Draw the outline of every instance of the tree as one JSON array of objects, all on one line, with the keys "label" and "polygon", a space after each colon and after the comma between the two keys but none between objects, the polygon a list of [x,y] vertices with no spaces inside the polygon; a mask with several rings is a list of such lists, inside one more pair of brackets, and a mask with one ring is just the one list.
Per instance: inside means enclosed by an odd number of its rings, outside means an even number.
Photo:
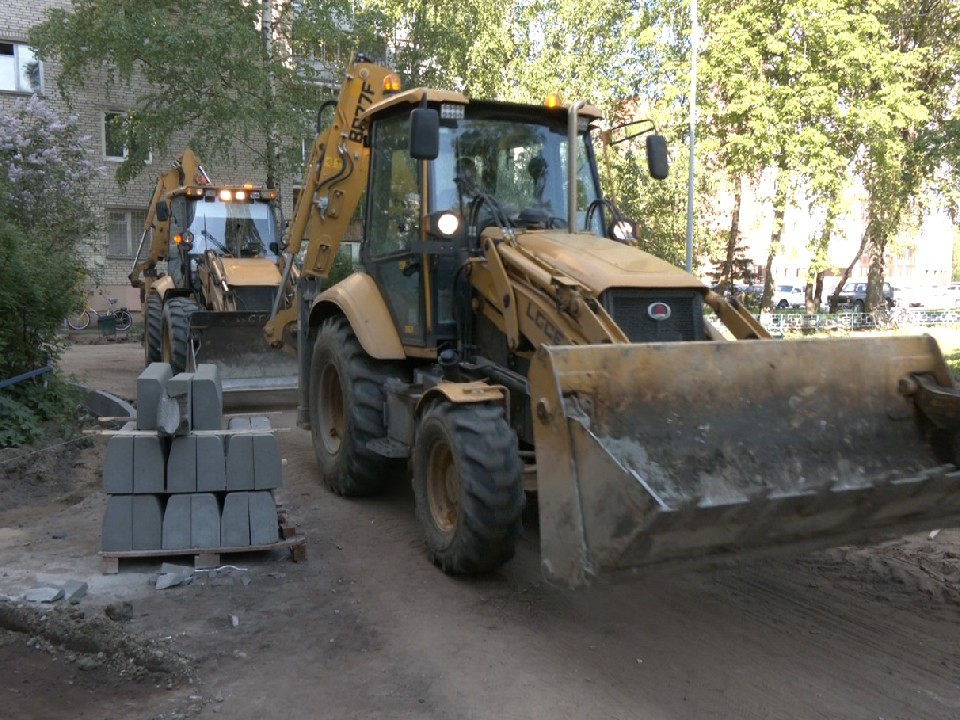
[{"label": "tree", "polygon": [[337,83],[346,58],[328,48],[377,46],[378,23],[358,20],[351,3],[340,0],[297,2],[290,0],[170,0],[147,4],[134,0],[73,0],[71,9],[51,8],[30,33],[30,42],[43,60],[56,59],[62,65],[57,87],[68,100],[77,89],[92,83],[106,83],[108,91],[141,78],[149,84],[124,118],[128,155],[118,169],[117,178],[122,184],[140,173],[149,152],[165,154],[177,133],[188,131],[190,146],[204,158],[235,158],[239,147],[252,151],[265,172],[268,186],[275,186],[283,165],[277,146],[281,138],[300,138],[316,116],[317,93],[303,92],[307,87],[326,94],[320,82],[329,80],[329,65],[334,64]]}]

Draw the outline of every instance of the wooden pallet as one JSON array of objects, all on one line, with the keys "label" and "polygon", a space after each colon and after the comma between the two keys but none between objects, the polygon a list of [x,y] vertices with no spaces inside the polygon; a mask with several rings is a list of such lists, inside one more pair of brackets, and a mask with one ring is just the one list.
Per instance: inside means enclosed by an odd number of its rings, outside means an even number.
[{"label": "wooden pallet", "polygon": [[148,558],[193,555],[195,569],[209,569],[221,566],[221,555],[262,551],[289,548],[294,562],[302,562],[306,560],[306,539],[304,535],[289,532],[290,529],[281,527],[281,535],[286,530],[289,534],[285,535],[278,542],[262,545],[210,548],[199,549],[195,548],[176,550],[139,550],[110,552],[105,550],[99,553],[102,559],[104,574],[117,574],[119,570],[119,560],[126,558]]}]

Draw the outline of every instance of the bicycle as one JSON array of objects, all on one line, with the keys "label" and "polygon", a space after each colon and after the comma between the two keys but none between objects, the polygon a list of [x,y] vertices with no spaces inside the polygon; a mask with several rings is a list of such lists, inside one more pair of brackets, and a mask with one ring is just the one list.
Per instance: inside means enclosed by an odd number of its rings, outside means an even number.
[{"label": "bicycle", "polygon": [[83,330],[89,327],[92,318],[95,317],[98,319],[112,316],[116,322],[116,329],[119,331],[126,331],[132,326],[133,320],[132,316],[128,310],[124,307],[113,309],[118,302],[117,298],[108,298],[109,307],[105,312],[101,312],[88,305],[78,316],[67,318],[66,322],[69,327],[74,330]]}]

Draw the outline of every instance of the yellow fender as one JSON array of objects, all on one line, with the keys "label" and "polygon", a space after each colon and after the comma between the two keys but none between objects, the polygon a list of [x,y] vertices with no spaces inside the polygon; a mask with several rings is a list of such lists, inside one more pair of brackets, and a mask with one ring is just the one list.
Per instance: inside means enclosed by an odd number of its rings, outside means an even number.
[{"label": "yellow fender", "polygon": [[426,390],[418,402],[415,413],[418,418],[422,411],[435,397],[441,396],[451,403],[460,404],[493,403],[506,405],[506,391],[504,387],[497,385],[491,385],[481,381],[471,382],[442,382]]},{"label": "yellow fender", "polygon": [[310,313],[310,326],[319,325],[323,320],[339,311],[346,317],[365,352],[372,357],[381,360],[403,360],[406,356],[401,340],[379,288],[370,276],[362,272],[356,272],[322,293],[315,300]]},{"label": "yellow fender", "polygon": [[169,275],[165,275],[151,284],[149,290],[150,293],[155,293],[164,301],[168,292],[172,289],[176,289],[174,281]]}]

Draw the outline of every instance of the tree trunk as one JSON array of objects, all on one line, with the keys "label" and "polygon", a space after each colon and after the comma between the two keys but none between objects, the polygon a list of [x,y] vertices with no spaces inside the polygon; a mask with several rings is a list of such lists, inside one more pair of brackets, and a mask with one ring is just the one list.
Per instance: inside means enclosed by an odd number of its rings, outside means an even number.
[{"label": "tree trunk", "polygon": [[774,289],[774,280],[772,270],[774,260],[782,248],[783,224],[787,202],[787,186],[785,153],[781,150],[777,176],[775,180],[774,205],[774,219],[768,255],[765,266],[764,288],[761,300],[761,311],[772,311]]},{"label": "tree trunk", "polygon": [[728,236],[725,261],[722,266],[722,271],[720,275],[717,291],[721,293],[733,289],[734,261],[740,236],[740,218],[742,199],[742,190],[743,178],[739,177],[737,181],[734,196],[734,204],[731,213],[730,226]]}]

